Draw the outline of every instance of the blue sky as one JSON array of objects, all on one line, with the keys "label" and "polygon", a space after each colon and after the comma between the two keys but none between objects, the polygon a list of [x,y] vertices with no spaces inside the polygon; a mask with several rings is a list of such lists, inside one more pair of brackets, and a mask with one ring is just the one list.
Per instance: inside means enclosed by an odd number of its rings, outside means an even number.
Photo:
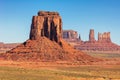
[{"label": "blue sky", "polygon": [[63,24],[63,29],[72,29],[78,31],[78,32],[81,36],[81,37],[84,41],[87,40],[88,40],[89,35],[89,31],[90,29],[94,29],[96,34],[95,33],[96,40],[97,38],[97,33],[100,32],[111,32],[111,38],[114,43],[120,44],[120,0],[0,0],[0,42],[10,43],[17,42],[23,42],[29,38],[29,36],[31,21],[33,15],[37,15],[37,12],[41,10],[50,11],[55,11],[59,12],[62,18]]}]

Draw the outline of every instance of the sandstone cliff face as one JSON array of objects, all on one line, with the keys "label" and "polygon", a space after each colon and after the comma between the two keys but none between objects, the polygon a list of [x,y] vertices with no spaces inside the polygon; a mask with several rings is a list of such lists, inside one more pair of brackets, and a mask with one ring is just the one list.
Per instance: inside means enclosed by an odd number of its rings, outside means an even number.
[{"label": "sandstone cliff face", "polygon": [[53,41],[55,41],[59,43],[60,43],[62,36],[62,22],[61,18],[57,12],[48,12],[40,11],[39,13],[38,11],[38,16],[33,16],[32,22],[31,26],[30,37],[31,40],[35,40],[39,39],[39,38],[44,36]]}]

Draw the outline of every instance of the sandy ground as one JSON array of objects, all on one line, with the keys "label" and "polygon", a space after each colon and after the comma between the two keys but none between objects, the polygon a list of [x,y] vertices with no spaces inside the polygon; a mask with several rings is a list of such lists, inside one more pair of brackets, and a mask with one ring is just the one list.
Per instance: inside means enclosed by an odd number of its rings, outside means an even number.
[{"label": "sandy ground", "polygon": [[111,59],[109,60],[98,62],[93,63],[89,65],[88,63],[88,65],[84,65],[72,64],[71,62],[63,61],[49,62],[37,62],[23,61],[25,62],[14,61],[8,60],[10,61],[4,60],[0,60],[0,66],[9,66],[16,67],[31,68],[40,68],[55,67],[62,67],[60,66],[64,67],[62,66],[66,67],[70,67],[85,66],[97,66],[108,67],[117,66],[115,65],[119,66],[120,64],[120,59]]},{"label": "sandy ground", "polygon": [[[52,70],[56,70],[57,67],[77,67],[82,66],[83,67],[88,66],[92,67],[93,66],[97,66],[107,68],[111,68],[115,66],[120,67],[120,66],[119,62],[120,63],[119,59],[111,59],[113,60],[109,60],[101,62],[97,62],[91,65],[78,65],[72,64],[69,62],[64,61],[50,62],[29,62],[25,61],[25,62],[14,61],[10,61],[0,60],[0,66],[15,67],[23,68],[30,69],[46,69],[49,70],[47,69]],[[74,78],[70,80],[120,80],[120,79],[113,79],[99,78],[91,78],[87,79],[89,78],[85,78],[75,79]]]}]

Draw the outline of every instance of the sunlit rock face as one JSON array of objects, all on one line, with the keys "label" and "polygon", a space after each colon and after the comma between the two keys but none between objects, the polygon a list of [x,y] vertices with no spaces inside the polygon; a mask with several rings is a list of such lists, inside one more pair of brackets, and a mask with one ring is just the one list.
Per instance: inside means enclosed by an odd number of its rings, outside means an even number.
[{"label": "sunlit rock face", "polygon": [[38,16],[33,16],[32,21],[30,35],[30,40],[35,40],[39,39],[39,38],[44,36],[48,38],[53,41],[55,41],[59,43],[61,41],[62,35],[62,21],[60,16],[59,13],[55,12],[43,11],[39,11],[38,14]]}]

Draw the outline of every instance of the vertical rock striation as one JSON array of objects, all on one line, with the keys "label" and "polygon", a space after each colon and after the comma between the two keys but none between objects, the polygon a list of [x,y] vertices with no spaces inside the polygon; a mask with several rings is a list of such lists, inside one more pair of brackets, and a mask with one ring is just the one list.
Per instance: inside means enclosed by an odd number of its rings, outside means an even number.
[{"label": "vertical rock striation", "polygon": [[43,11],[39,11],[41,12],[38,12],[38,16],[33,16],[32,21],[30,34],[30,38],[28,39],[32,40],[36,40],[39,39],[39,38],[44,36],[53,41],[57,41],[55,42],[60,43],[62,36],[62,22],[61,18],[57,12],[52,12],[46,11],[48,12]]}]

